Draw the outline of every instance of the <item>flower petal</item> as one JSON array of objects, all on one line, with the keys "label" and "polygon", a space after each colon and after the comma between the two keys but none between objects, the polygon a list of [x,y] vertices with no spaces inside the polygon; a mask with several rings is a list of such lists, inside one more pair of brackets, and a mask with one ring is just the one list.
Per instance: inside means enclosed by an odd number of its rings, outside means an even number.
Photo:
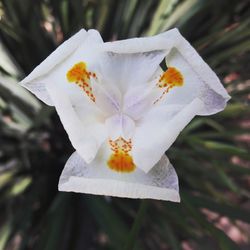
[{"label": "flower petal", "polygon": [[226,102],[231,98],[229,96],[216,75],[184,37],[179,32],[176,28],[152,37],[138,38],[134,38],[125,40],[103,43],[103,51],[110,51],[114,53],[129,54],[144,53],[152,51],[166,51],[166,53],[170,52],[166,60],[168,66],[174,66],[182,72],[184,76],[184,86],[181,88],[172,89],[165,99],[167,103],[175,104],[179,101],[186,102],[186,104],[193,100],[194,98],[199,97],[205,104],[199,115],[204,115],[213,114],[224,109]]},{"label": "flower petal", "polygon": [[[121,93],[125,94],[129,88],[133,88],[138,85],[145,85],[150,79],[154,74],[159,67],[159,65],[166,55],[166,50],[157,50],[149,52],[139,53],[131,53],[126,54],[126,51],[119,53],[107,52],[103,48],[104,56],[100,57],[99,64],[99,68],[96,70],[102,75],[103,83],[107,82],[112,85],[118,87]],[[105,48],[104,43],[102,47]]]},{"label": "flower petal", "polygon": [[120,53],[124,54],[128,53],[140,53],[159,50],[163,50],[167,51],[173,47],[175,43],[176,34],[179,31],[175,28],[168,31],[155,36],[147,37],[134,38],[123,40],[108,42],[104,43],[103,45],[103,49],[104,51],[108,51],[116,53]]},{"label": "flower petal", "polygon": [[65,167],[61,175],[58,188],[61,191],[75,192],[84,193],[132,198],[145,198],[163,200],[167,200],[176,202],[180,202],[178,183],[178,178],[174,169],[165,154],[150,172],[146,174],[139,169],[131,173],[127,173],[121,174],[104,167],[103,162],[99,162],[97,160],[89,165],[85,163],[83,159],[75,152],[72,155],[67,162]]},{"label": "flower petal", "polygon": [[156,106],[148,113],[143,118],[138,125],[133,138],[132,137],[133,147],[131,152],[136,166],[147,172],[156,164],[164,153],[172,144],[176,139],[179,134],[183,129],[203,108],[204,104],[200,99],[196,98],[192,102],[185,106],[181,105]]},{"label": "flower petal", "polygon": [[44,84],[40,78],[46,75],[53,69],[67,58],[71,56],[77,49],[83,45],[85,45],[84,42],[88,40],[89,44],[98,43],[102,42],[100,35],[97,31],[93,30],[89,30],[87,33],[84,29],[82,29],[69,39],[62,44],[52,53],[40,64],[25,78],[19,83],[26,88],[34,94],[41,100],[47,104],[53,106],[53,103],[46,89]]},{"label": "flower petal", "polygon": [[158,92],[153,91],[153,90],[155,86],[151,83],[149,83],[145,85],[147,86],[135,86],[134,88],[130,88],[126,93],[124,96],[123,103],[123,112],[125,113],[135,120],[137,120],[144,116],[146,112],[150,109],[154,102],[157,98],[158,94]]},{"label": "flower petal", "polygon": [[113,114],[118,113],[121,111],[121,106],[122,98],[121,93],[117,87],[116,86],[106,82],[99,80],[95,81],[94,79],[92,82],[93,93],[95,97],[95,103],[104,114],[109,116]]},{"label": "flower petal", "polygon": [[173,36],[176,42],[175,47],[166,58],[166,62],[168,66],[173,66],[179,69],[182,73],[184,77],[184,86],[170,93],[166,100],[169,104],[170,102],[171,95],[175,95],[174,99],[181,100],[190,100],[199,97],[205,104],[203,108],[199,113],[199,115],[208,115],[216,113],[224,109],[227,101],[231,98],[230,97],[217,76],[199,55],[193,47],[182,36],[177,30]]},{"label": "flower petal", "polygon": [[[179,50],[177,49],[172,49],[170,53],[166,58],[166,63],[168,67],[174,67],[178,69],[181,73],[184,79],[184,82],[182,86],[171,89],[163,99],[162,103],[167,104],[186,104],[198,97],[201,99],[204,104],[203,109],[199,111],[199,115],[208,115],[216,113],[224,109],[227,102],[230,98],[215,74],[208,66],[200,57],[190,45],[187,47],[185,42],[184,45],[179,46]],[[200,64],[193,63],[198,60]],[[186,52],[190,49],[189,53]],[[201,60],[197,59],[200,58]]]},{"label": "flower petal", "polygon": [[122,137],[126,140],[131,138],[133,136],[135,128],[135,124],[133,120],[129,117],[125,115],[117,114],[106,119],[105,124],[107,128],[108,134],[111,139],[114,140],[120,137]]},{"label": "flower petal", "polygon": [[[81,156],[86,162],[91,162],[96,155],[100,146],[107,137],[105,125],[102,123],[92,119],[89,125],[86,122],[86,117],[84,122],[80,120],[80,118],[73,106],[67,94],[60,87],[56,81],[54,85],[50,84],[46,84],[46,88],[54,105],[55,105],[57,112],[73,146]],[[84,108],[90,104],[85,103],[85,107]]]},{"label": "flower petal", "polygon": [[[31,87],[39,98],[44,101],[50,100],[47,104],[54,105],[59,115],[64,127],[67,132],[72,144],[79,154],[84,158],[86,162],[91,162],[94,158],[100,146],[107,137],[106,128],[104,123],[105,119],[99,109],[93,104],[93,100],[88,97],[87,92],[91,86],[86,89],[86,93],[78,86],[73,81],[75,77],[77,78],[79,69],[83,71],[96,60],[98,53],[94,53],[94,47],[98,47],[103,42],[98,32],[94,30],[82,31],[64,43],[43,62],[28,76],[21,82],[27,88]],[[90,72],[86,71],[86,79],[88,79]],[[74,71],[74,65],[79,68]],[[88,61],[87,65],[81,61]]]}]

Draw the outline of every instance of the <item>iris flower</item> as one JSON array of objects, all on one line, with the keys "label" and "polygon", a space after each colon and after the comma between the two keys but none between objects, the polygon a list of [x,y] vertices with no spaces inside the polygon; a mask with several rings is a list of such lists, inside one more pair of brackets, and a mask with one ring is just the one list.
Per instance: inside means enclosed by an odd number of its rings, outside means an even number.
[{"label": "iris flower", "polygon": [[[176,202],[180,201],[177,175],[165,153],[186,125],[197,115],[211,115],[224,109],[229,96],[216,75],[202,59],[195,50],[182,36],[176,28],[152,37],[142,38],[135,38],[111,42],[104,42],[97,30],[86,31],[82,29],[72,37],[61,45],[28,75],[21,83],[47,105],[54,106],[68,135],[71,142],[76,151],[71,155],[66,164],[59,181],[59,191],[65,191],[134,198],[146,198],[167,200]],[[166,70],[162,69],[161,64],[165,64]]]}]

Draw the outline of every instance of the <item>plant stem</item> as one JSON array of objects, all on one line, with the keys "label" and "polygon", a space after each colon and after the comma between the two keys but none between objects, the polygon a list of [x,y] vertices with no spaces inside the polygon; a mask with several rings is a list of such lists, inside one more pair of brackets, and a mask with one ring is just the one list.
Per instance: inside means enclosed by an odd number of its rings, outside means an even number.
[{"label": "plant stem", "polygon": [[126,243],[125,241],[125,245],[123,249],[124,250],[131,250],[134,248],[138,234],[142,225],[143,218],[146,212],[147,207],[148,203],[147,200],[141,200],[141,202],[135,219],[133,223],[132,227],[130,231]]}]

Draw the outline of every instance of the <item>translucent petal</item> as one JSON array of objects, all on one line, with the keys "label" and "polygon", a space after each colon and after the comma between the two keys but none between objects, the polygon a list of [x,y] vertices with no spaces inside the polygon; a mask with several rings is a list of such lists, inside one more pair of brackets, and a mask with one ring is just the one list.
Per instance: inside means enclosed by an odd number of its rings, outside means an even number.
[{"label": "translucent petal", "polygon": [[161,159],[149,173],[145,173],[139,169],[131,173],[118,173],[111,170],[103,165],[103,162],[98,162],[98,159],[90,164],[86,164],[82,158],[75,152],[72,155],[67,162],[65,167],[61,175],[58,188],[61,191],[84,193],[113,196],[132,198],[145,198],[163,200],[167,200],[176,202],[180,202],[178,183],[178,178],[173,167],[166,156],[164,155]]}]

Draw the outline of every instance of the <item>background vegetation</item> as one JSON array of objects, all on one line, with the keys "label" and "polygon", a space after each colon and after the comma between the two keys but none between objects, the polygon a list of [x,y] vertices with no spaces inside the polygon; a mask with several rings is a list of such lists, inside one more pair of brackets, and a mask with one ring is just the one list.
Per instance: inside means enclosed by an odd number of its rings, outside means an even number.
[{"label": "background vegetation", "polygon": [[[45,250],[122,249],[127,244],[127,249],[148,249],[184,250],[197,249],[249,249],[250,198],[250,157],[249,150],[250,110],[249,106],[250,94],[250,65],[249,61],[250,41],[250,1],[229,0],[160,0],[61,0],[0,0],[0,212],[0,250],[22,250],[26,249]],[[134,200],[65,193],[58,193],[57,188],[58,178],[67,159],[73,151],[70,143],[54,109],[43,104],[16,83],[26,75],[64,40],[82,28],[95,28],[99,30],[105,41],[131,37],[153,35],[173,27],[178,27],[182,33],[193,45],[217,73],[232,96],[230,103],[222,113],[209,117],[198,117],[191,122],[168,152],[179,176],[182,202],[178,204],[150,200],[147,204],[147,210],[142,206],[138,223],[129,235],[130,228],[136,216],[140,201]],[[142,223],[139,235],[136,227]]]}]

